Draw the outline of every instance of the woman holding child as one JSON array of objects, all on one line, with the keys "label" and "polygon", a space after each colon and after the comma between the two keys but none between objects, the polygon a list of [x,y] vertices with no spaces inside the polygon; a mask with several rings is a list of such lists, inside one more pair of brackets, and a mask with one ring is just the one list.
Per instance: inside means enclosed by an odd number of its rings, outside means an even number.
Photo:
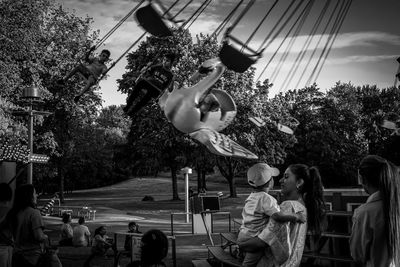
[{"label": "woman holding child", "polygon": [[293,164],[288,167],[285,172],[283,177],[280,181],[281,185],[281,192],[285,200],[280,205],[281,212],[295,214],[304,213],[307,218],[307,223],[293,222],[278,223],[272,216],[267,225],[262,232],[255,237],[239,243],[241,250],[248,252],[254,252],[261,249],[265,249],[265,253],[256,266],[288,266],[292,267],[300,265],[306,237],[307,229],[319,233],[321,222],[324,216],[324,210],[323,189],[320,175],[317,167],[309,167],[303,164]]}]

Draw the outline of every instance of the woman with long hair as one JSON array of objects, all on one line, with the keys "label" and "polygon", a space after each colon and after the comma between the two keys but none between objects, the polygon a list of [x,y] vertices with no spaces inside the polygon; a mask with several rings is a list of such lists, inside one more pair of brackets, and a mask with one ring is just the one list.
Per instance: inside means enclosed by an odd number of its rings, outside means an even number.
[{"label": "woman with long hair", "polygon": [[362,185],[365,191],[369,196],[366,202],[354,211],[352,232],[350,240],[350,246],[351,254],[355,261],[362,263],[365,266],[400,266],[400,181],[399,168],[382,157],[375,155],[367,155],[361,162],[358,169],[359,177],[359,181]]},{"label": "woman with long hair", "polygon": [[65,213],[62,215],[62,219],[63,223],[60,229],[61,232],[60,237],[59,245],[62,246],[72,246],[73,230],[71,224],[71,214],[67,213]]},{"label": "woman with long hair", "polygon": [[108,250],[113,247],[113,243],[112,243],[107,235],[107,230],[106,226],[99,226],[99,227],[95,229],[92,247],[91,254],[85,261],[83,266],[86,267],[90,266],[90,263],[95,257],[100,256],[104,256],[106,255]]},{"label": "woman with long hair", "polygon": [[44,225],[41,216],[40,211],[36,209],[37,199],[37,195],[34,187],[30,184],[26,184],[18,187],[15,191],[14,205],[9,214],[14,238],[14,245],[13,266],[19,267],[26,266],[36,266],[42,251],[41,244],[45,242],[49,238],[43,232]]},{"label": "woman with long hair", "polygon": [[[258,236],[239,244],[240,248],[246,251],[255,251],[263,248],[267,249],[265,255],[259,262],[257,266],[286,266],[290,267],[299,266],[304,248],[307,230],[312,231],[317,234],[321,232],[321,224],[325,214],[324,210],[325,206],[323,198],[323,188],[319,171],[316,167],[309,167],[303,164],[293,164],[288,167],[280,181],[281,185],[281,192],[284,199],[280,206],[282,212],[299,213],[304,213],[307,217],[307,223],[290,222],[288,223],[279,223],[271,219],[266,227]],[[288,235],[280,235],[279,231],[283,230],[288,231]],[[281,240],[288,236],[290,240]],[[279,246],[275,243],[279,241]]]}]

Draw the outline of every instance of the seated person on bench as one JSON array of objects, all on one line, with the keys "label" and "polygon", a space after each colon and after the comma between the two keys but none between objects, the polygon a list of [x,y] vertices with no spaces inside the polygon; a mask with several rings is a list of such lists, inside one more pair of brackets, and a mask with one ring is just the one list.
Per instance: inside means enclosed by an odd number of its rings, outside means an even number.
[{"label": "seated person on bench", "polygon": [[[162,64],[158,64],[143,68],[139,77],[138,81],[135,85],[131,93],[127,99],[127,104],[124,108],[124,110],[128,115],[132,115],[136,113],[142,109],[152,98],[156,98],[160,96],[166,89],[172,90],[173,78],[174,77],[171,71],[171,69],[175,59],[175,55],[169,54],[164,56]],[[141,99],[137,99],[139,96],[142,90],[145,94]],[[143,74],[143,78],[139,78],[142,76]]]}]

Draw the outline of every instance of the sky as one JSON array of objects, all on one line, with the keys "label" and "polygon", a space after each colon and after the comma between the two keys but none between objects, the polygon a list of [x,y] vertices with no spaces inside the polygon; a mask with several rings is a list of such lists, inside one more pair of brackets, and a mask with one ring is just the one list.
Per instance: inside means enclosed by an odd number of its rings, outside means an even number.
[{"label": "sky", "polygon": [[[332,87],[339,81],[359,86],[366,85],[376,85],[380,88],[393,87],[399,64],[396,60],[400,55],[400,0],[353,0],[346,17],[325,61],[320,59],[320,63],[325,62],[316,80],[314,75],[310,82],[316,82],[321,91]],[[342,0],[316,0],[296,38],[291,35],[284,39],[287,32],[306,3],[301,6],[298,12],[293,15],[281,33],[274,38],[267,41],[268,46],[254,65],[257,78],[270,60],[270,63],[260,78],[261,81],[268,78],[274,84],[270,91],[271,95],[291,89],[305,87],[329,37],[332,21],[324,35],[324,30],[337,2]],[[81,17],[90,16],[94,21],[92,26],[93,30],[100,30],[100,38],[120,21],[132,8],[138,4],[139,0],[55,0],[66,9]],[[212,0],[210,4],[189,29],[193,37],[199,33],[212,33],[240,0]],[[113,33],[99,50],[106,49],[110,50],[113,59],[117,59],[144,32],[132,16]],[[257,0],[254,4],[238,23],[231,34],[243,42],[246,41],[275,1],[271,0]],[[108,73],[109,77],[101,82],[101,94],[104,101],[103,106],[126,104],[126,96],[117,91],[118,85],[116,81],[121,78],[125,71],[126,59],[124,58]],[[247,46],[253,49],[258,49],[267,35],[272,32],[273,27],[289,5],[292,0],[279,0]],[[195,0],[177,17],[181,19],[188,18],[201,4],[204,0]],[[325,13],[321,18],[321,22],[313,35],[312,30],[326,2],[330,1]],[[180,0],[171,11],[172,15],[190,0]],[[172,4],[174,0],[161,0],[166,7]],[[293,45],[288,53],[284,53],[291,40]],[[250,0],[245,0],[239,10],[243,9]],[[286,59],[279,65],[280,59],[287,54]],[[293,67],[295,62],[299,62],[297,68]],[[305,56],[300,56],[302,50]]]}]

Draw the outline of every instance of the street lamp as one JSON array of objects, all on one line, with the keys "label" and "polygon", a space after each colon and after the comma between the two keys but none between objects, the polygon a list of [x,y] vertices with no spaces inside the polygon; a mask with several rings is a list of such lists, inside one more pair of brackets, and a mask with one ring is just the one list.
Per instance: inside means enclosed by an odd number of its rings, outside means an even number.
[{"label": "street lamp", "polygon": [[40,97],[38,88],[34,87],[25,87],[23,91],[20,102],[23,105],[28,107],[28,110],[18,111],[14,111],[13,114],[16,115],[24,116],[28,115],[28,138],[29,158],[30,160],[27,167],[28,171],[27,172],[27,183],[32,185],[33,177],[33,163],[32,159],[34,154],[33,153],[33,132],[34,116],[39,115],[49,115],[53,113],[49,112],[41,111],[34,110],[34,106],[37,106],[43,103]]}]

